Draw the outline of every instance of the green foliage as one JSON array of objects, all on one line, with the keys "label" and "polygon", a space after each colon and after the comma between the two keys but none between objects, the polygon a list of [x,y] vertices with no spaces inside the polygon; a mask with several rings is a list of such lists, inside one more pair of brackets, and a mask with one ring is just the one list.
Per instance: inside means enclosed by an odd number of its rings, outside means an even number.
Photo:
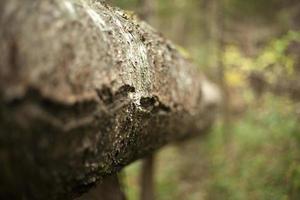
[{"label": "green foliage", "polygon": [[137,8],[138,4],[138,0],[110,0],[107,2],[111,2],[112,5],[113,3],[113,5],[121,8],[127,10],[135,10]]},{"label": "green foliage", "polygon": [[228,199],[232,200],[255,199],[300,199],[299,181],[300,153],[299,144],[300,140],[295,138],[299,137],[299,129],[298,122],[293,113],[293,105],[286,100],[278,100],[271,96],[267,96],[264,103],[264,107],[248,111],[244,119],[240,120],[233,125],[232,129],[233,135],[229,144],[225,144],[219,139],[223,136],[220,128],[216,127],[209,141],[208,147],[211,151],[212,164],[211,171],[211,179],[208,188],[211,199]]},{"label": "green foliage", "polygon": [[[294,63],[297,58],[293,55],[289,55],[287,52],[289,45],[293,42],[300,42],[300,32],[293,31],[289,31],[288,33],[278,38],[273,39],[263,48],[258,52],[256,57],[249,57],[244,55],[241,49],[234,45],[227,45],[224,52],[223,56],[224,64],[226,68],[227,78],[228,84],[233,86],[242,85],[246,80],[245,78],[249,72],[254,71],[259,71],[266,75],[267,80],[269,83],[273,83],[283,76],[288,77],[292,77],[294,74]],[[241,81],[233,81],[239,78]]]},{"label": "green foliage", "polygon": [[300,32],[290,31],[285,35],[281,37],[273,39],[262,51],[262,52],[257,58],[255,61],[254,66],[257,69],[263,70],[266,72],[271,72],[269,73],[269,77],[273,82],[274,80],[274,76],[283,75],[292,75],[294,71],[294,62],[295,58],[290,55],[286,54],[287,49],[291,43],[295,41],[300,42]]}]

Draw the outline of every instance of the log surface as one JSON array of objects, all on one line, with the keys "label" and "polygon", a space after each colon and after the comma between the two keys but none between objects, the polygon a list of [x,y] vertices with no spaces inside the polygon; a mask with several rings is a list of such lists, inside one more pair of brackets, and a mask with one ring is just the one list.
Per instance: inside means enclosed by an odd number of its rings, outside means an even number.
[{"label": "log surface", "polygon": [[119,9],[113,8],[103,3],[91,1],[51,0],[1,0],[0,5],[0,176],[0,199],[72,199],[92,187],[104,177],[116,172],[133,161],[154,151],[167,143],[202,133],[210,126],[214,116],[213,106],[220,99],[216,88],[208,82],[192,63],[179,54],[174,45],[155,30],[145,23]]}]

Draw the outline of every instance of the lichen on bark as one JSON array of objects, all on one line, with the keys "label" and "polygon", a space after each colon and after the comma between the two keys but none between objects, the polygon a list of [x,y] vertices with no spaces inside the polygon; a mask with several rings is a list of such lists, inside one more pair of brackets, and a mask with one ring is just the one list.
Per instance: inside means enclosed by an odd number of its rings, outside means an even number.
[{"label": "lichen on bark", "polygon": [[131,162],[144,156],[170,142],[204,132],[210,125],[213,119],[212,105],[217,104],[218,98],[204,98],[208,93],[203,90],[203,83],[207,81],[194,65],[178,53],[171,42],[166,39],[158,32],[145,23],[127,16],[122,10],[94,1],[23,0],[5,0],[0,3],[0,163],[0,175],[1,179],[0,198],[51,199],[71,199],[89,189],[107,175],[115,173]]}]

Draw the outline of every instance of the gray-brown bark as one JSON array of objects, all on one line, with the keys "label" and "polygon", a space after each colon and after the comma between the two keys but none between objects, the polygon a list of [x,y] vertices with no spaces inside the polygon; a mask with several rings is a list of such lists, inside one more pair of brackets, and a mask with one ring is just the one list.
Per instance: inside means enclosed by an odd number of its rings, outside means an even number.
[{"label": "gray-brown bark", "polygon": [[99,184],[94,188],[93,188],[88,192],[80,197],[75,199],[76,200],[126,200],[124,193],[121,189],[122,188],[118,179],[118,177],[117,175],[113,175],[106,178]]},{"label": "gray-brown bark", "polygon": [[201,133],[210,126],[214,113],[211,106],[218,100],[218,94],[192,64],[181,56],[170,42],[146,24],[128,16],[121,10],[112,8],[101,3],[90,1],[79,2],[70,0],[5,0],[0,3],[0,166],[0,199],[71,199],[82,193],[100,181],[105,176],[116,172],[129,163],[144,156],[167,143]]}]

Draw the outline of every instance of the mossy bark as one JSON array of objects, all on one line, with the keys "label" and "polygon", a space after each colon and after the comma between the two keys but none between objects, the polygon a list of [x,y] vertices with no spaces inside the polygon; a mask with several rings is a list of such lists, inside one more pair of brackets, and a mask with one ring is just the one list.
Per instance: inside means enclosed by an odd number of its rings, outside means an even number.
[{"label": "mossy bark", "polygon": [[209,127],[214,116],[212,107],[219,99],[214,87],[207,87],[209,83],[197,70],[195,66],[179,54],[172,44],[148,25],[118,9],[112,8],[102,3],[91,1],[51,0],[3,0],[0,4],[0,166],[0,199],[71,199],[86,191],[107,175],[113,174],[131,162],[148,154],[170,142],[201,133]]}]

